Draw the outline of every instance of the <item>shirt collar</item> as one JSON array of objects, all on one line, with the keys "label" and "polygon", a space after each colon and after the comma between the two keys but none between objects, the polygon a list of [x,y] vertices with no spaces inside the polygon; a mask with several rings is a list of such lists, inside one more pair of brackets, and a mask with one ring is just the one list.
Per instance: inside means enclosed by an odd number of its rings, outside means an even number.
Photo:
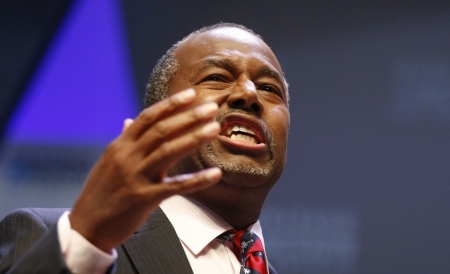
[{"label": "shirt collar", "polygon": [[[213,240],[219,235],[228,230],[233,229],[228,223],[215,213],[200,203],[190,198],[176,195],[163,201],[160,205],[160,207],[166,215],[172,224],[179,238],[188,248],[193,254],[197,255]],[[257,234],[264,246],[264,240],[262,234],[262,229],[258,220],[256,223],[247,228],[256,234]]]}]

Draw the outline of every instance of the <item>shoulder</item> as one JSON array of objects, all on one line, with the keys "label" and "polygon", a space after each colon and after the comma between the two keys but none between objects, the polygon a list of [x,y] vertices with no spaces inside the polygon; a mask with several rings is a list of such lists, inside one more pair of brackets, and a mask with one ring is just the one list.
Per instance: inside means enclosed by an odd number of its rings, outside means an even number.
[{"label": "shoulder", "polygon": [[3,230],[7,227],[15,226],[20,227],[26,227],[31,224],[34,226],[40,226],[47,229],[53,226],[58,220],[64,211],[71,210],[67,208],[20,208],[22,209],[17,209],[11,212],[1,221],[2,225],[0,229]]},{"label": "shoulder", "polygon": [[55,226],[59,218],[63,212],[70,209],[62,208],[51,209],[47,208],[25,208],[23,209],[17,209],[9,213],[0,223],[0,272],[11,265],[13,263],[23,254],[28,250],[46,233]]},{"label": "shoulder", "polygon": [[44,233],[54,226],[64,211],[69,210],[62,208],[53,209],[45,208],[25,208],[21,209],[17,209],[9,213],[0,223],[0,241],[3,247],[4,243],[19,242],[26,239],[29,243],[31,241],[33,242],[37,239]]}]

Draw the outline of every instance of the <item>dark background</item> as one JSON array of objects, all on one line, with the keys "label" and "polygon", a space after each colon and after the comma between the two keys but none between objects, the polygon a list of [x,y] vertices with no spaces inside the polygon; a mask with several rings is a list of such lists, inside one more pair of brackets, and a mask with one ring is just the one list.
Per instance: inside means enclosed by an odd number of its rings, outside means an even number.
[{"label": "dark background", "polygon": [[[450,3],[446,1],[312,1],[149,1],[119,1],[134,76],[136,97],[140,103],[151,69],[159,57],[174,43],[195,29],[221,21],[243,24],[263,36],[278,57],[290,86],[291,131],[289,138],[288,164],[282,177],[269,196],[262,217],[269,259],[280,273],[447,273],[450,269],[450,184]],[[27,87],[65,15],[82,1],[2,1],[0,5],[0,125],[3,132],[3,175],[0,182],[0,218],[15,207],[71,206],[83,182],[83,176],[106,144],[61,145],[17,142],[8,135],[8,123],[17,103],[27,95]],[[28,164],[12,176],[9,170],[17,167],[17,162]],[[30,169],[34,170],[30,176],[17,176]],[[57,164],[44,166],[41,161]]]}]

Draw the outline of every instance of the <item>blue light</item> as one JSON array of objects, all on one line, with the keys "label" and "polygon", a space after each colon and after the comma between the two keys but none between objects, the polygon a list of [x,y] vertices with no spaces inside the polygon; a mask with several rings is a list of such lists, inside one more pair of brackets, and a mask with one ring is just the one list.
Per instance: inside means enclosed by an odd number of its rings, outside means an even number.
[{"label": "blue light", "polygon": [[74,3],[62,23],[12,117],[6,131],[6,140],[12,143],[73,144],[104,145],[113,139],[121,132],[123,119],[136,116],[138,109],[132,72],[121,8],[118,0],[81,0]]}]

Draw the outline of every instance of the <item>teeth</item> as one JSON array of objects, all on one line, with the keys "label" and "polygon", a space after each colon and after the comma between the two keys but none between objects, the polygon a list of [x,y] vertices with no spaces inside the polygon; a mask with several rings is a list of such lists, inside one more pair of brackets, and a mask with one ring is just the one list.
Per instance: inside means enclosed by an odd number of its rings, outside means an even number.
[{"label": "teeth", "polygon": [[247,142],[256,144],[257,142],[255,138],[254,137],[241,134],[233,134],[229,137],[233,140],[240,140],[245,141]]},{"label": "teeth", "polygon": [[[246,135],[246,134],[255,135],[256,135],[254,131],[248,127],[244,125],[236,124],[232,124],[227,127],[225,131],[226,136],[228,136],[233,140],[240,140],[245,141],[251,143],[257,144],[257,139],[256,141],[255,137]],[[241,133],[247,133],[245,134],[239,134]]]},{"label": "teeth", "polygon": [[230,127],[228,127],[226,131],[227,135],[230,135],[232,131],[237,132],[241,132],[248,133],[254,135],[255,135],[255,132],[247,126],[243,125],[242,125],[235,124]]}]

